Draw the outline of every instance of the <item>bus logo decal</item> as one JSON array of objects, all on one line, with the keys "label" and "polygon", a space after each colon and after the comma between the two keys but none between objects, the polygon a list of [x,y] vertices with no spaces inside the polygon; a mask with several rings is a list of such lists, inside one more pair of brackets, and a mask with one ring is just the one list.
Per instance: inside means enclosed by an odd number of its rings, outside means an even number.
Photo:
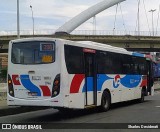
[{"label": "bus logo decal", "polygon": [[[41,92],[39,88],[32,83],[29,78],[29,75],[22,75],[20,76],[22,84],[25,88],[31,92],[37,92],[37,96],[41,96]],[[25,79],[24,80],[24,78],[25,78]],[[27,78],[28,78],[28,79],[27,80]]]},{"label": "bus logo decal", "polygon": [[113,81],[113,86],[114,88],[118,88],[120,84],[120,75],[116,75]]}]

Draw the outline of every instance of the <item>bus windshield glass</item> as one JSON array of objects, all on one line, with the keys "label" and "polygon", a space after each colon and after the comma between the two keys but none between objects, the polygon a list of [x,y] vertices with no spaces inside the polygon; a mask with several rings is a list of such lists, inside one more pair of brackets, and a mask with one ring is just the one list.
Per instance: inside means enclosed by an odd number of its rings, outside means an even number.
[{"label": "bus windshield glass", "polygon": [[17,64],[27,64],[25,65],[32,64],[44,64],[53,63],[55,60],[55,43],[53,42],[41,42],[37,41],[35,42],[31,41],[33,42],[25,42],[13,43],[12,46],[12,52],[11,59],[12,63]]}]

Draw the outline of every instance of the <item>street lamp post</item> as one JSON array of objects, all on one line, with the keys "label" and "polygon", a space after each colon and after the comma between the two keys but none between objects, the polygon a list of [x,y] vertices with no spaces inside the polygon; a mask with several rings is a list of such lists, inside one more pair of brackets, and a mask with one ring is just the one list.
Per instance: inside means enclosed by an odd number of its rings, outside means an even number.
[{"label": "street lamp post", "polygon": [[153,37],[154,35],[154,23],[153,18],[153,14],[156,10],[155,8],[154,10],[152,9],[148,12],[151,12],[152,14],[152,25]]},{"label": "street lamp post", "polygon": [[19,0],[17,0],[17,37],[19,40],[20,36],[20,28],[19,15]]},{"label": "street lamp post", "polygon": [[32,14],[33,27],[33,37],[34,35],[34,19],[32,6],[30,5],[31,10]]}]

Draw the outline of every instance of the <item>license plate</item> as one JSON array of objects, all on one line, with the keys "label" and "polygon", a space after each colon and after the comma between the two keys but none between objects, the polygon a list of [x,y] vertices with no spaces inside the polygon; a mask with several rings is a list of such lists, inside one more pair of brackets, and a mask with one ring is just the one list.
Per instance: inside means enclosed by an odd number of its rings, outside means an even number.
[{"label": "license plate", "polygon": [[28,95],[31,96],[37,96],[37,92],[29,92]]}]

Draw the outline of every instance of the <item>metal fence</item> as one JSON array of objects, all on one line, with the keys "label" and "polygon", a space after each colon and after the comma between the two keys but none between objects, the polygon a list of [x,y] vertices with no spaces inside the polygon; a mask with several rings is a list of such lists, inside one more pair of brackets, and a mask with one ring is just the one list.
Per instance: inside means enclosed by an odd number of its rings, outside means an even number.
[{"label": "metal fence", "polygon": [[[155,33],[148,31],[139,31],[141,32],[136,31],[132,31],[116,30],[75,30],[70,34],[77,35],[125,35],[140,36],[138,35],[143,36],[160,36],[160,31],[154,32]],[[54,34],[56,30],[52,29],[54,30],[49,29],[46,29],[42,30],[35,30],[34,33],[36,35],[50,35]],[[4,36],[17,35],[17,31],[13,30],[15,31],[11,30],[7,30],[9,31],[0,31],[0,36]],[[22,35],[33,35],[33,31],[31,30],[21,30],[20,33]]]}]

